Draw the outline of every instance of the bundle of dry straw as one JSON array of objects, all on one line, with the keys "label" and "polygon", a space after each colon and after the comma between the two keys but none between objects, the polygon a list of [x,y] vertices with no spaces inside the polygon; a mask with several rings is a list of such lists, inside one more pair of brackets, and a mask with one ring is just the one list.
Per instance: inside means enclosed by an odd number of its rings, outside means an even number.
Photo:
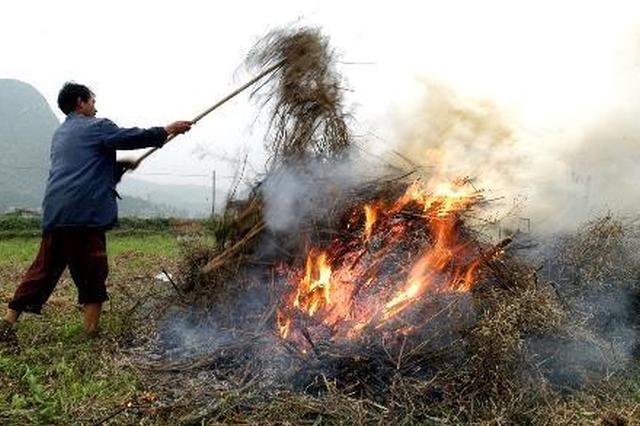
[{"label": "bundle of dry straw", "polygon": [[270,116],[270,137],[267,142],[272,164],[304,161],[310,158],[320,158],[333,159],[345,153],[350,145],[350,135],[346,122],[347,116],[343,110],[343,90],[341,78],[335,69],[336,53],[330,49],[328,37],[322,35],[319,29],[305,28],[301,29],[280,29],[271,32],[256,44],[249,54],[247,60],[247,66],[263,69],[282,62],[283,66],[258,88],[253,95],[262,97],[265,104],[272,104]]},{"label": "bundle of dry straw", "polygon": [[[269,125],[265,141],[270,157],[267,167],[268,171],[263,181],[275,175],[284,167],[302,166],[309,161],[330,161],[339,159],[347,153],[351,143],[351,136],[347,124],[348,115],[344,111],[342,79],[336,70],[336,55],[330,47],[328,38],[315,28],[281,29],[270,32],[251,49],[246,61],[247,67],[262,69],[278,66],[276,70],[253,92],[253,97],[260,99],[263,108],[269,108]],[[257,183],[244,203],[234,202],[237,211],[224,216],[223,223],[218,226],[219,235],[224,239],[223,244],[212,253],[205,265],[200,264],[205,275],[191,274],[191,280],[199,283],[189,287],[197,287],[207,281],[219,281],[211,275],[223,269],[237,269],[238,265],[255,247],[256,241],[266,232],[262,214],[263,205],[261,190],[262,181]]]}]

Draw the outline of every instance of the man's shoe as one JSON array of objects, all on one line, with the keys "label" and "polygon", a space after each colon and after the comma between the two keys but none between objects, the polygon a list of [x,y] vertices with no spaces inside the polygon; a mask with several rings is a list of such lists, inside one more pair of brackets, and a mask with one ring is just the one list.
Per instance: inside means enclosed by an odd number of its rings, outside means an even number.
[{"label": "man's shoe", "polygon": [[0,322],[0,345],[12,347],[13,346],[17,346],[18,342],[15,330],[12,324],[3,319]]}]

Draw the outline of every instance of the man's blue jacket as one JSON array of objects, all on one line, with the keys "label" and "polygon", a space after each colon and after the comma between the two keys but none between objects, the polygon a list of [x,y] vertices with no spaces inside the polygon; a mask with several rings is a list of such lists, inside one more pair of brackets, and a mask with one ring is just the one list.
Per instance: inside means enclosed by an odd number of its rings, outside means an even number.
[{"label": "man's blue jacket", "polygon": [[113,226],[117,221],[116,184],[120,177],[116,161],[116,150],[126,150],[162,146],[167,137],[167,132],[161,126],[147,129],[133,128],[120,128],[108,119],[88,117],[75,113],[70,113],[65,120],[54,133],[51,148],[51,166],[43,203],[43,216],[42,227],[45,232],[62,227],[73,227],[107,229]]}]

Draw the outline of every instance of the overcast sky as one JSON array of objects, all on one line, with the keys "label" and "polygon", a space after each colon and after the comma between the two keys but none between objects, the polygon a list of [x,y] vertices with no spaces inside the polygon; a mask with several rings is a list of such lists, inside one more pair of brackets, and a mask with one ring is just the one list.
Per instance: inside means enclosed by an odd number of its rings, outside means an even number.
[{"label": "overcast sky", "polygon": [[[640,1],[501,1],[414,1],[354,2],[326,0],[318,1],[168,1],[142,2],[113,0],[109,1],[4,1],[0,7],[0,78],[16,78],[32,84],[41,91],[60,117],[54,101],[63,81],[72,80],[89,85],[97,95],[98,115],[108,117],[123,126],[163,125],[175,119],[189,119],[251,77],[240,66],[249,48],[270,29],[296,21],[321,27],[343,59],[340,67],[352,91],[348,99],[356,119],[358,133],[379,135],[385,143],[394,143],[393,122],[398,115],[407,114],[422,95],[424,79],[445,84],[463,95],[490,99],[513,118],[517,125],[532,132],[549,132],[583,123],[616,102],[628,82],[637,76],[640,44]],[[244,95],[207,117],[190,132],[155,154],[137,173],[141,178],[180,183],[208,183],[208,176],[213,168],[218,169],[221,180],[232,173],[232,166],[223,160],[247,149],[258,164],[263,129],[252,126],[258,111]]]}]

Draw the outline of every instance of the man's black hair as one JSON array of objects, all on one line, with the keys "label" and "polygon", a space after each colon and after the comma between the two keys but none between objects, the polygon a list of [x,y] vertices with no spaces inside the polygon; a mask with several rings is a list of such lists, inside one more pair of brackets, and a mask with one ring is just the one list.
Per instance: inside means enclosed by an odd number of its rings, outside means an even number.
[{"label": "man's black hair", "polygon": [[72,82],[66,82],[60,91],[58,97],[58,106],[66,116],[67,115],[76,109],[78,97],[79,98],[86,103],[94,94],[89,88],[83,85]]}]

